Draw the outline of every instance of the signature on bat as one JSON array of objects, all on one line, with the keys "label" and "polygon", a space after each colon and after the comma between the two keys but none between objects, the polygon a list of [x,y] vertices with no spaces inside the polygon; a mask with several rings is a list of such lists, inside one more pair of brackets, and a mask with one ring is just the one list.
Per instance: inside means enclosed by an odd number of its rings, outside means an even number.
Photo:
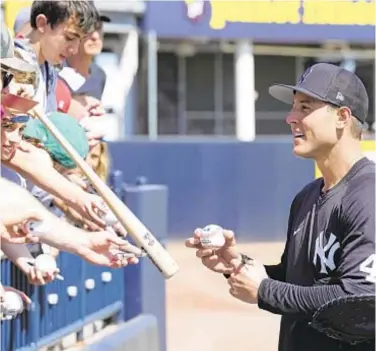
[{"label": "signature on bat", "polygon": [[155,240],[150,233],[145,233],[147,234],[144,234],[143,238],[147,243],[147,245],[151,247],[154,246],[155,242]]}]

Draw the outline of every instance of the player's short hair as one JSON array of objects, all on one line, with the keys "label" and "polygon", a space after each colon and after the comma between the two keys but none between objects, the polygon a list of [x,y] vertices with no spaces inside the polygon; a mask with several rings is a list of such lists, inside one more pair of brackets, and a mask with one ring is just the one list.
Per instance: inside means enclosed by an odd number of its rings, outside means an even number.
[{"label": "player's short hair", "polygon": [[365,125],[358,120],[357,118],[353,117],[352,118],[351,131],[355,138],[359,139],[360,141],[362,138],[363,132],[365,129]]},{"label": "player's short hair", "polygon": [[31,9],[30,22],[32,28],[36,30],[36,20],[37,16],[42,14],[46,16],[48,23],[53,28],[62,23],[63,23],[71,18],[75,19],[77,28],[85,34],[92,32],[95,28],[96,23],[98,22],[99,14],[92,1],[80,0],[49,1],[42,0],[37,0],[32,3]]}]

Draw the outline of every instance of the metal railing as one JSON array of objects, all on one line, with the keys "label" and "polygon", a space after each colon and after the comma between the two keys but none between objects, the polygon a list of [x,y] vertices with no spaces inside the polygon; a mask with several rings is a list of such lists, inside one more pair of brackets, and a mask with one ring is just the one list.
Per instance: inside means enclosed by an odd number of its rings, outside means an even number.
[{"label": "metal railing", "polygon": [[[28,283],[25,275],[4,256],[1,261],[1,278],[2,284],[11,286],[25,292],[32,300],[32,306],[15,319],[10,321],[1,321],[1,351],[26,350],[33,350],[52,344],[70,334],[77,333],[77,340],[83,339],[82,329],[85,325],[109,318],[116,320],[121,318],[123,313],[124,285],[124,274],[122,270],[96,266],[87,263],[77,256],[61,251],[55,260],[65,280],[56,280],[45,286],[35,286]],[[34,255],[40,253],[36,244],[30,251]],[[121,197],[121,188],[113,190]]]},{"label": "metal railing", "polygon": [[[14,287],[26,293],[32,300],[32,306],[12,321],[1,321],[1,351],[35,351],[47,346],[58,344],[68,335],[75,334],[77,342],[85,339],[84,327],[97,321],[109,320],[113,323],[125,320],[124,333],[115,339],[130,345],[147,334],[149,339],[156,343],[151,350],[150,346],[138,347],[139,351],[165,350],[165,283],[163,278],[148,259],[142,260],[138,265],[121,269],[112,269],[88,264],[79,257],[65,252],[60,252],[56,259],[64,281],[56,280],[45,286],[35,286],[28,283],[25,275],[4,256],[1,260],[1,283]],[[111,176],[111,188],[134,212],[157,236],[159,240],[165,239],[167,232],[167,188],[163,186],[143,185],[141,181],[134,185],[125,185],[120,171],[114,171]],[[151,322],[149,317],[133,320],[146,313],[156,319],[157,327]],[[33,255],[40,253],[37,245],[35,250],[30,250]],[[137,332],[130,326],[137,324]],[[153,290],[153,294],[147,293]],[[122,335],[124,340],[120,340]]]},{"label": "metal railing", "polygon": [[122,270],[117,270],[94,266],[86,263],[78,257],[62,252],[57,258],[57,262],[64,277],[64,281],[57,280],[45,286],[34,286],[29,284],[25,275],[7,259],[1,261],[1,277],[3,285],[9,285],[23,291],[30,296],[33,302],[30,308],[14,320],[10,321],[3,321],[1,327],[1,351],[17,350],[25,348],[35,349],[49,345],[65,336],[82,330],[85,325],[100,320],[111,318],[116,319],[120,317],[123,307],[124,281]]}]

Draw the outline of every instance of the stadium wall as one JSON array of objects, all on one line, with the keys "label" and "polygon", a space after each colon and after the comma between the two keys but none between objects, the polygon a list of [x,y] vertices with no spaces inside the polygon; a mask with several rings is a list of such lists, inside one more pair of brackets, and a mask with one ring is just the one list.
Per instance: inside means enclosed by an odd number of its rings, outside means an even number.
[{"label": "stadium wall", "polygon": [[166,185],[168,189],[168,238],[183,239],[196,228],[207,224],[214,223],[233,229],[241,240],[285,240],[289,208],[294,196],[302,187],[315,178],[315,164],[311,161],[297,158],[292,153],[291,139],[261,139],[251,143],[243,143],[232,140],[204,141],[176,141],[164,140],[152,142],[148,141],[131,141],[111,143],[110,148],[113,169],[122,170],[125,182],[134,183],[136,178],[145,177],[148,183]]},{"label": "stadium wall", "polygon": [[82,351],[146,351],[164,351],[159,348],[158,335],[158,323],[156,318],[152,315],[143,314],[121,325],[117,330],[117,331],[82,349]]}]

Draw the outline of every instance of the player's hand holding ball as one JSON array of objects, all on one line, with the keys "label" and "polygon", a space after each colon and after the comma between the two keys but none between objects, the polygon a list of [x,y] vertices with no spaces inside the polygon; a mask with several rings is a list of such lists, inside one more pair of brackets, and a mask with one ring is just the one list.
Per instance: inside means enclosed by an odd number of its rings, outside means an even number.
[{"label": "player's hand holding ball", "polygon": [[216,225],[208,225],[201,229],[197,229],[201,231],[200,234],[200,243],[203,248],[209,248],[207,249],[217,250],[224,246],[225,242],[225,238],[223,233],[223,229],[220,226]]},{"label": "player's hand holding ball", "polygon": [[206,267],[215,272],[229,274],[233,272],[235,268],[241,263],[241,256],[236,247],[235,236],[233,232],[229,230],[225,230],[218,226],[214,225],[204,227],[196,229],[192,237],[187,239],[185,245],[190,248],[196,249],[196,256],[201,259],[202,262]]}]

